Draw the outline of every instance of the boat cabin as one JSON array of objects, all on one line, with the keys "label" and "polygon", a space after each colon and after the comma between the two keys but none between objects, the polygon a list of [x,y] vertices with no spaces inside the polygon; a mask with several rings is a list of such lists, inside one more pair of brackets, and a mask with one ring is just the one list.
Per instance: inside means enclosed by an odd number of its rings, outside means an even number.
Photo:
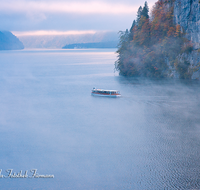
[{"label": "boat cabin", "polygon": [[101,96],[116,97],[121,96],[120,92],[116,90],[111,90],[97,89],[93,88],[92,92],[90,93],[93,95]]}]

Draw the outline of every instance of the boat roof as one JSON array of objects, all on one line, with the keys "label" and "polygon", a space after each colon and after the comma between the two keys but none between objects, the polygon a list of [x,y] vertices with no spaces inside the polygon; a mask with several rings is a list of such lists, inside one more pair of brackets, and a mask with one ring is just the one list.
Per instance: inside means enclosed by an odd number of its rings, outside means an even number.
[{"label": "boat roof", "polygon": [[94,89],[92,90],[103,91],[116,92],[119,90],[111,90],[99,89]]}]

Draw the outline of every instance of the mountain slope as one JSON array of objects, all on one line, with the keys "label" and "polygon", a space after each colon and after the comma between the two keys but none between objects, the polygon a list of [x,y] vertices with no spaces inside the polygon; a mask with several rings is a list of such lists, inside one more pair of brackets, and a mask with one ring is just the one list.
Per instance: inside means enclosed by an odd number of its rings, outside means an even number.
[{"label": "mountain slope", "polygon": [[15,36],[10,32],[8,31],[0,31],[0,50],[15,50],[24,49],[24,46],[22,42]]}]

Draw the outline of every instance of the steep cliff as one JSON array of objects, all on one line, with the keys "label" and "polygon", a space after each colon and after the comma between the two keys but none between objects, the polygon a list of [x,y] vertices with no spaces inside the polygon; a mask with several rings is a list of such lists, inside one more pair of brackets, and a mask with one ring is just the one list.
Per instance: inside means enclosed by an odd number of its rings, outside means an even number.
[{"label": "steep cliff", "polygon": [[0,31],[0,50],[15,50],[24,49],[24,46],[22,42],[15,36],[10,32],[8,31]]},{"label": "steep cliff", "polygon": [[196,49],[200,48],[200,4],[199,0],[177,0],[175,1],[174,2],[174,15],[175,23],[180,25],[182,26],[186,33],[187,38],[193,42],[194,44],[194,48]]},{"label": "steep cliff", "polygon": [[[200,1],[198,0],[175,0],[173,4],[174,6],[174,18],[175,24],[179,24],[183,29],[186,34],[186,36],[193,44],[194,50],[188,55],[183,55],[189,63],[190,62],[191,67],[194,67],[199,68],[200,64],[200,16]],[[196,79],[194,78],[199,78],[200,74],[200,73],[199,69],[196,69],[193,73],[191,78]]]}]

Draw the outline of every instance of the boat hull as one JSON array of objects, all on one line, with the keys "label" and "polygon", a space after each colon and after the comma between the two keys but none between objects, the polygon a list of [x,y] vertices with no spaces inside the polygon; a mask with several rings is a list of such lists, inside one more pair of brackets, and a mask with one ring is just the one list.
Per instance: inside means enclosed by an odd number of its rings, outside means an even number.
[{"label": "boat hull", "polygon": [[107,97],[113,98],[117,98],[121,96],[122,95],[108,95],[110,94],[107,95],[103,94],[91,93],[92,96]]}]

